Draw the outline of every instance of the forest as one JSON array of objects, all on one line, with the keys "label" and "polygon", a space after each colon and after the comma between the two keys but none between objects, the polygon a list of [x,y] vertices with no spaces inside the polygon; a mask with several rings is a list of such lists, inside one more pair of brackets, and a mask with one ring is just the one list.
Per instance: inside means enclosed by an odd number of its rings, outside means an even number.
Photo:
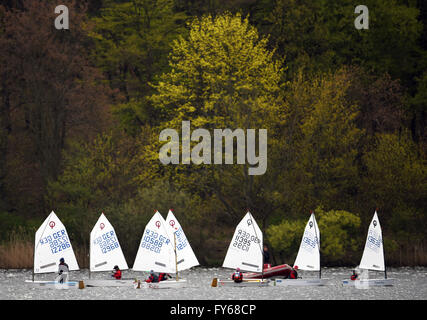
[{"label": "forest", "polygon": [[[355,29],[355,7],[361,3],[353,0],[88,0],[84,1],[30,0],[2,0],[0,4],[0,268],[32,268],[35,231],[53,210],[66,227],[80,266],[88,268],[89,234],[102,211],[114,227],[128,263],[132,267],[144,228],[157,209],[165,218],[169,209],[173,210],[202,266],[221,266],[235,227],[249,210],[259,224],[271,254],[273,264],[293,264],[310,211],[314,210],[321,234],[321,262],[323,266],[353,266],[358,265],[365,243],[368,226],[376,209],[383,232],[386,263],[391,266],[427,265],[427,130],[427,2],[422,0],[365,0],[363,4],[369,9],[369,29]],[[163,129],[173,129],[180,134],[183,121],[191,121],[191,129],[264,129],[268,131],[266,169],[264,174],[249,175],[249,163],[197,164],[163,164],[159,159],[159,151],[165,142],[158,138]],[[69,29],[55,29],[55,7],[61,3],[69,8]]]}]

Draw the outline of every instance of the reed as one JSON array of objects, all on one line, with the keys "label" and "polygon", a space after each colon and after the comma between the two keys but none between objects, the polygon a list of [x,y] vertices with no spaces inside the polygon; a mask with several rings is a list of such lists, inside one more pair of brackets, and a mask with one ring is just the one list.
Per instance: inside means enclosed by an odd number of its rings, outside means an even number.
[{"label": "reed", "polygon": [[27,269],[33,267],[33,254],[34,248],[33,241],[25,238],[23,239],[19,237],[17,232],[11,232],[9,240],[4,243],[0,245],[0,268],[7,269]]},{"label": "reed", "polygon": [[387,259],[388,265],[397,267],[402,266],[427,266],[427,243],[424,241],[419,241],[410,245],[406,244],[399,247],[400,248],[391,253],[386,253],[386,257]]},{"label": "reed", "polygon": [[[10,232],[9,239],[0,245],[0,269],[33,269],[34,251],[34,241],[33,236],[20,230]],[[80,247],[73,248],[80,268],[89,268],[89,253],[87,247],[82,246]]]}]

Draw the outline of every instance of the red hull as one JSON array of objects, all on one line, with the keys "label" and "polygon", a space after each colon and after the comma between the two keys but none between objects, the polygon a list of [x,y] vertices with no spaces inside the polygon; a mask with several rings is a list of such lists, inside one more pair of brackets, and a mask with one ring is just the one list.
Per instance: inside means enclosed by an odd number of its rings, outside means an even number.
[{"label": "red hull", "polygon": [[275,277],[285,277],[290,274],[291,268],[289,265],[285,264],[281,265],[280,265],[272,267],[269,265],[265,265],[264,267],[263,274],[261,273],[243,273],[243,279],[257,279]]}]

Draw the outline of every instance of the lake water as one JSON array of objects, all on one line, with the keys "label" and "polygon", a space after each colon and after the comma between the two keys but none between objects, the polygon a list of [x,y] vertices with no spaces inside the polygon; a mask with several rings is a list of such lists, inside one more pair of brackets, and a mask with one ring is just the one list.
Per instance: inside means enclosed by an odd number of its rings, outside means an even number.
[{"label": "lake water", "polygon": [[[0,300],[117,300],[117,296],[124,300],[239,300],[427,300],[427,268],[421,267],[389,268],[387,274],[388,278],[395,278],[393,287],[371,287],[367,289],[360,289],[352,287],[342,287],[341,280],[349,278],[352,270],[348,268],[322,268],[322,278],[329,279],[329,284],[322,287],[276,287],[272,286],[262,287],[240,287],[212,288],[211,283],[213,278],[229,278],[233,270],[221,268],[207,268],[197,267],[190,270],[183,271],[179,276],[188,280],[188,287],[179,289],[142,289],[136,290],[131,287],[104,288],[100,287],[92,287],[81,290],[72,289],[66,290],[46,289],[34,287],[30,284],[25,283],[25,279],[31,279],[31,270],[0,270]],[[70,280],[82,280],[89,279],[88,269],[70,272]],[[142,272],[124,271],[124,277],[144,279],[149,274]],[[39,274],[35,276],[35,280],[53,280],[56,274]],[[107,272],[92,274],[91,279],[107,279],[111,275]],[[304,278],[317,277],[317,273],[304,272],[298,273]],[[370,272],[370,278],[383,278],[383,273]]]}]

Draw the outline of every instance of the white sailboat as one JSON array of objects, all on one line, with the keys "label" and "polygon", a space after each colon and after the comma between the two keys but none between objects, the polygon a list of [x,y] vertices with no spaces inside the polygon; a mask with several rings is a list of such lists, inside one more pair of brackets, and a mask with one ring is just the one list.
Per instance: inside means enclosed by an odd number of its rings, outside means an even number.
[{"label": "white sailboat", "polygon": [[32,280],[26,280],[25,282],[38,286],[46,288],[68,289],[69,288],[83,288],[85,284],[81,281],[68,281],[68,274],[66,274],[66,280],[60,284],[58,276],[53,281],[34,280],[34,274],[51,273],[58,273],[60,259],[64,258],[65,262],[69,267],[69,271],[73,271],[80,270],[70,241],[70,240],[65,227],[53,211],[52,211],[36,232],[35,237],[33,275]]},{"label": "white sailboat", "polygon": [[[247,271],[261,273],[263,270],[263,235],[255,220],[249,211],[236,227],[234,234],[223,263],[223,268],[230,268],[234,269],[239,268],[243,271]],[[241,282],[237,283],[229,279],[220,279],[214,278],[212,282],[212,287],[223,286],[260,286],[269,284],[267,279],[245,279]]]},{"label": "white sailboat", "polygon": [[[142,236],[136,258],[134,263],[133,270],[138,271],[151,271],[162,273],[173,273],[177,274],[179,270],[178,263],[178,256],[175,252],[176,242],[176,233],[168,230],[169,226],[157,210],[147,225]],[[178,279],[178,277],[174,280],[167,280],[154,283],[149,283],[142,281],[135,285],[135,288],[145,287],[154,288],[176,288],[186,286],[187,282],[185,279]],[[183,232],[179,240],[184,240]],[[183,263],[187,258],[181,258],[181,259]],[[175,217],[175,225],[177,228],[177,221]],[[170,239],[171,235],[175,238],[172,240]],[[191,258],[187,260],[191,261]]]},{"label": "white sailboat", "polygon": [[176,252],[176,269],[177,273],[184,270],[190,269],[191,267],[198,266],[199,264],[198,260],[194,253],[186,236],[177,218],[173,214],[172,210],[169,210],[166,220],[166,224],[170,239],[175,241],[177,245],[174,245]]},{"label": "white sailboat", "polygon": [[319,278],[295,279],[275,279],[272,285],[279,286],[318,286],[325,285],[327,280],[321,278],[320,253],[320,233],[313,211],[306,225],[297,256],[293,266],[294,268],[298,267],[298,270],[317,271],[319,272]]},{"label": "white sailboat", "polygon": [[345,286],[357,286],[364,288],[371,286],[393,286],[394,279],[387,278],[386,268],[385,264],[382,231],[376,210],[369,226],[367,237],[364,250],[360,264],[358,269],[380,271],[384,272],[384,279],[374,279],[364,278],[356,280],[343,280],[342,283]]},{"label": "white sailboat", "polygon": [[127,270],[128,266],[126,261],[116,233],[113,227],[104,214],[102,212],[99,218],[92,230],[90,236],[90,263],[89,280],[84,281],[87,287],[94,287],[103,286],[101,287],[112,286],[116,287],[123,286],[133,287],[134,279],[123,279],[119,280],[111,278],[112,279],[91,279],[91,272],[111,272],[116,264],[120,270]]}]

